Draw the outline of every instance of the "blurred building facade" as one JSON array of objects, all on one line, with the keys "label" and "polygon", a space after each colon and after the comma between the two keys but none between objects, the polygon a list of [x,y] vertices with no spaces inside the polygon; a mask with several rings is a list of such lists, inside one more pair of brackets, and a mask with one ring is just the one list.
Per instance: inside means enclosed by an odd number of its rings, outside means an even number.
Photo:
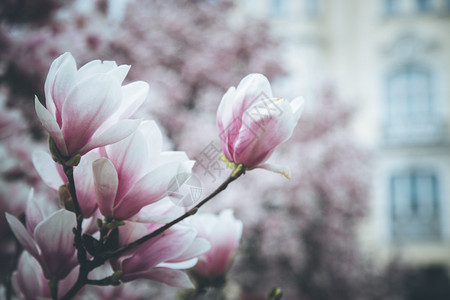
[{"label": "blurred building facade", "polygon": [[373,179],[370,215],[360,231],[362,246],[379,260],[387,262],[394,257],[407,264],[424,265],[436,263],[450,265],[450,62],[450,0],[444,0],[300,0],[245,0],[237,6],[236,19],[253,17],[270,20],[275,34],[281,38],[284,55],[281,59],[293,75],[289,81],[280,82],[280,86],[288,86],[291,92],[300,93],[311,99],[324,82],[330,82],[337,87],[341,97],[356,104],[358,111],[354,126],[355,137],[373,151]]}]

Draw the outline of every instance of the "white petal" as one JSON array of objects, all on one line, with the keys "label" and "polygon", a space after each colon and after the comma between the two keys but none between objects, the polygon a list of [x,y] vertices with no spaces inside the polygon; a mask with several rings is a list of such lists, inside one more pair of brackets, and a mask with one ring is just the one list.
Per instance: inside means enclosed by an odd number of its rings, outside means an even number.
[{"label": "white petal", "polygon": [[100,133],[96,133],[90,142],[80,150],[80,153],[86,153],[93,149],[115,143],[125,138],[134,132],[138,127],[141,121],[142,120],[134,120],[128,119],[120,121],[111,127],[104,131]]},{"label": "white petal", "polygon": [[294,117],[297,122],[300,118],[302,114],[304,106],[305,101],[303,97],[298,97],[294,99],[290,102],[290,103],[294,116]]},{"label": "white petal", "polygon": [[46,185],[47,185],[54,190],[58,191],[59,187],[64,184],[64,182],[60,175],[58,171],[55,163],[51,157],[47,152],[40,150],[35,150],[32,155],[32,161],[34,166],[38,173],[41,177]]},{"label": "white petal", "polygon": [[40,121],[45,129],[50,135],[54,141],[57,147],[61,154],[65,156],[69,154],[63,137],[62,132],[52,114],[42,105],[37,97],[35,97],[35,109],[38,117]]}]

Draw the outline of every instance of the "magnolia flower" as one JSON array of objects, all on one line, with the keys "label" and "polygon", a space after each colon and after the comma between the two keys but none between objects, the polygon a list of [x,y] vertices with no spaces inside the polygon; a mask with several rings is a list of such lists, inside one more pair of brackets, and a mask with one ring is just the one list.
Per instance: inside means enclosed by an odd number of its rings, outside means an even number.
[{"label": "magnolia flower", "polygon": [[[21,255],[18,263],[17,270],[13,276],[13,280],[18,291],[23,295],[26,300],[32,300],[46,298],[51,298],[50,290],[48,284],[48,279],[45,278],[38,261],[25,250]],[[59,281],[58,286],[58,298],[62,297],[66,294],[76,281],[78,272],[77,268],[74,268],[64,279]]]},{"label": "magnolia flower", "polygon": [[238,247],[240,239],[242,235],[243,225],[241,221],[234,218],[232,209],[223,210],[219,215],[207,214],[208,213],[202,214],[194,215],[190,220],[192,226],[198,230],[198,237],[203,238],[209,241],[211,245],[211,249],[200,257],[198,262],[194,268],[195,273],[199,276],[212,279],[220,277],[226,273],[232,262],[232,255],[235,249]]},{"label": "magnolia flower", "polygon": [[[78,202],[83,216],[87,218],[91,217],[97,210],[97,204],[94,191],[94,182],[92,168],[92,162],[101,156],[95,151],[91,151],[82,157],[78,166],[74,167],[74,172],[73,172],[77,197]],[[60,198],[68,197],[70,198],[69,192],[66,186],[68,182],[67,176],[63,173],[63,167],[59,164],[54,162],[49,153],[41,150],[37,150],[33,152],[32,158],[34,166],[46,185],[60,194]],[[62,203],[66,199],[60,199]],[[64,203],[63,204],[68,205],[68,203]]]},{"label": "magnolia flower", "polygon": [[238,164],[243,164],[246,169],[262,168],[282,174],[290,179],[290,172],[287,167],[265,163],[272,153],[276,146],[290,138],[303,110],[303,98],[298,97],[290,102],[281,98],[273,98],[270,84],[267,78],[261,74],[250,74],[241,80],[237,88],[231,87],[223,96],[217,112],[217,125],[220,133],[223,152],[228,161]]},{"label": "magnolia flower", "polygon": [[190,161],[184,152],[161,152],[162,144],[162,134],[154,121],[144,121],[132,135],[117,143],[101,148],[101,158],[93,162],[94,186],[99,209],[103,216],[118,219],[127,219],[135,215],[145,206],[160,200],[167,196],[169,188],[178,174],[191,172],[194,161]]},{"label": "magnolia flower", "polygon": [[[114,270],[123,270],[123,275],[120,281],[127,282],[140,278],[144,278],[164,283],[174,287],[187,288],[194,288],[188,276],[181,269],[185,269],[190,268],[197,263],[197,257],[210,249],[209,243],[205,239],[197,238],[197,231],[193,228],[184,224],[177,224],[156,237],[145,242],[136,248],[129,251],[120,257],[111,259],[111,264]],[[120,227],[119,236],[119,245],[123,246],[157,229],[162,225],[127,222],[125,226]]]},{"label": "magnolia flower", "polygon": [[131,66],[125,65],[118,66],[112,61],[101,61],[97,60],[89,62],[78,70],[74,59],[70,53],[65,53],[59,57],[52,63],[45,84],[46,109],[36,97],[35,102],[36,113],[43,126],[48,132],[55,143],[60,153],[64,156],[71,156],[78,153],[82,155],[95,148],[117,142],[131,134],[139,124],[140,120],[124,120],[132,115],[145,99],[148,92],[148,87],[147,83],[140,81],[121,86]]},{"label": "magnolia flower", "polygon": [[28,252],[38,261],[42,268],[44,275],[47,279],[55,278],[63,280],[77,264],[77,258],[75,254],[75,249],[73,245],[73,235],[72,228],[76,227],[75,215],[69,211],[63,210],[58,210],[47,216],[45,209],[30,201],[30,208],[27,207],[27,228],[15,217],[6,212],[6,218],[12,231],[17,239]]}]

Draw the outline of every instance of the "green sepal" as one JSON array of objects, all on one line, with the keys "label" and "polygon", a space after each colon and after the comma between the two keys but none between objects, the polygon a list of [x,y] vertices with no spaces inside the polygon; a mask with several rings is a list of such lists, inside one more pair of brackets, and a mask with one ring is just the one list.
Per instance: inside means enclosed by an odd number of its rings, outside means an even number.
[{"label": "green sepal", "polygon": [[76,166],[80,163],[81,157],[81,155],[79,154],[75,154],[75,155],[70,158],[70,159],[65,162],[65,165],[71,167]]},{"label": "green sepal", "polygon": [[233,170],[235,169],[236,165],[234,162],[230,162],[223,153],[220,153],[219,155],[220,159],[224,162],[227,167]]},{"label": "green sepal", "polygon": [[281,288],[277,287],[274,287],[270,292],[268,296],[268,300],[278,300],[282,299],[283,294]]}]

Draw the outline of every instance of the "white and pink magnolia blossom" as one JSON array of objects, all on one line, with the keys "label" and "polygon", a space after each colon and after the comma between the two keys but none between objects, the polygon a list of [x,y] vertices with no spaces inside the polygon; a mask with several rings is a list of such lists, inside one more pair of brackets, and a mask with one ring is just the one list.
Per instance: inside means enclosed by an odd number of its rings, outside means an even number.
[{"label": "white and pink magnolia blossom", "polygon": [[[95,198],[93,172],[92,169],[92,162],[100,157],[97,151],[93,150],[82,157],[79,164],[74,169],[73,173],[75,184],[77,198],[83,217],[88,218],[92,216],[97,210],[97,203]],[[67,177],[64,173],[63,168],[60,164],[54,162],[49,153],[41,150],[37,150],[33,152],[32,158],[34,166],[44,182],[47,185],[52,189],[57,192],[59,191],[62,185],[66,185],[68,181]]]},{"label": "white and pink magnolia blossom", "polygon": [[194,215],[190,220],[191,225],[198,230],[198,236],[209,241],[211,245],[211,249],[199,257],[198,263],[195,265],[194,270],[197,275],[208,278],[216,278],[225,274],[231,265],[232,261],[232,255],[239,244],[243,229],[243,222],[234,218],[232,209],[225,209],[218,216],[213,214],[206,213],[202,214]]},{"label": "white and pink magnolia blossom", "polygon": [[75,215],[67,210],[58,210],[47,216],[44,208],[39,208],[36,202],[29,201],[31,207],[26,209],[27,215],[27,228],[15,217],[6,212],[6,218],[12,231],[17,239],[22,245],[41,265],[44,275],[48,279],[55,278],[63,280],[77,264],[77,259],[73,242],[73,235],[72,228],[76,227]]},{"label": "white and pink magnolia blossom", "polygon": [[94,60],[84,65],[78,70],[74,59],[70,53],[64,53],[53,62],[48,73],[45,85],[46,109],[36,97],[35,102],[36,113],[43,126],[48,132],[55,143],[60,153],[64,156],[71,156],[78,153],[82,155],[95,148],[117,142],[131,134],[137,127],[140,121],[128,119],[144,101],[148,92],[148,84],[140,81],[121,86],[130,68],[128,65],[118,65],[113,61],[106,61]]},{"label": "white and pink magnolia blossom", "polygon": [[[163,233],[118,257],[111,260],[111,264],[114,270],[123,270],[123,275],[120,281],[127,282],[141,278],[144,278],[164,283],[171,286],[182,288],[194,288],[187,274],[181,270],[193,267],[197,262],[197,257],[207,251],[210,246],[208,241],[197,237],[197,230],[190,226],[180,223],[168,229]],[[163,225],[128,222],[125,226],[120,227],[119,236],[119,245],[123,246],[157,229]]]},{"label": "white and pink magnolia blossom", "polygon": [[243,165],[247,169],[262,168],[282,174],[290,179],[290,171],[287,167],[265,163],[278,145],[290,138],[302,112],[304,100],[300,96],[290,102],[281,98],[273,98],[269,80],[263,74],[250,74],[241,80],[237,88],[231,86],[221,100],[217,113],[217,124],[221,139],[223,153],[228,161]]},{"label": "white and pink magnolia blossom", "polygon": [[162,134],[154,121],[144,121],[132,135],[119,142],[99,149],[102,157],[93,162],[94,185],[99,209],[103,216],[118,219],[127,219],[135,215],[145,206],[156,202],[166,197],[171,184],[176,176],[181,173],[190,173],[194,162],[190,160],[184,152],[170,151],[161,152],[162,146]]},{"label": "white and pink magnolia blossom", "polygon": [[[18,264],[17,269],[13,275],[13,279],[16,288],[23,296],[27,300],[36,300],[46,298],[52,298],[48,284],[48,280],[44,275],[41,267],[36,259],[25,250],[21,255]],[[74,268],[65,278],[59,281],[58,288],[58,298],[62,297],[66,294],[76,281],[78,272],[78,268]]]}]

